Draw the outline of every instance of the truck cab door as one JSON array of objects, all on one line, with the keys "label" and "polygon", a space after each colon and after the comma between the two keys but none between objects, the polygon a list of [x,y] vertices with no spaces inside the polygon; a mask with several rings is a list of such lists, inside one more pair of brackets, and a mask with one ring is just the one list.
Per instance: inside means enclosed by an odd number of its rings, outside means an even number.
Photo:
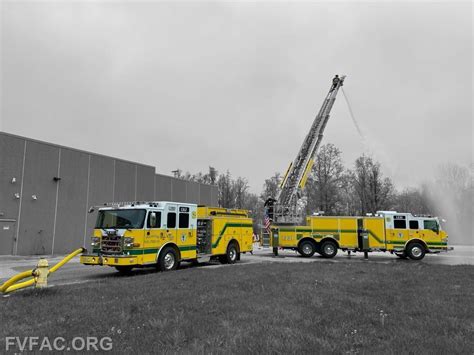
[{"label": "truck cab door", "polygon": [[161,228],[162,218],[162,211],[149,211],[147,216],[145,236],[144,241],[144,249],[151,248],[156,248],[162,245],[164,240],[166,236]]},{"label": "truck cab door", "polygon": [[196,206],[186,205],[178,205],[178,213],[177,236],[177,244],[180,250],[182,259],[192,259],[196,258],[196,249],[197,243],[196,239],[197,219],[197,210]]},{"label": "truck cab door", "polygon": [[163,244],[170,242],[177,243],[177,218],[178,220],[177,205],[175,204],[167,204],[164,210],[163,222],[162,223],[163,231],[165,234],[165,239]]}]

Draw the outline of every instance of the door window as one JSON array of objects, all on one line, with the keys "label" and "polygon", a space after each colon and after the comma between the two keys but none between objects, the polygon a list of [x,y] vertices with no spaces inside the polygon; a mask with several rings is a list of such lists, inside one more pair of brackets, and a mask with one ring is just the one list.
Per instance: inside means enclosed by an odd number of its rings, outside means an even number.
[{"label": "door window", "polygon": [[439,231],[439,227],[437,221],[435,220],[424,220],[424,229],[432,230],[433,231],[437,233]]},{"label": "door window", "polygon": [[409,228],[412,229],[419,229],[419,222],[416,220],[412,220],[410,221],[409,222]]},{"label": "door window", "polygon": [[154,211],[150,211],[148,215],[147,226],[149,228],[160,228],[161,226],[161,212]]},{"label": "door window", "polygon": [[174,212],[168,212],[167,217],[167,228],[176,228],[176,213]]},{"label": "door window", "polygon": [[189,228],[189,213],[180,213],[179,216],[179,228]]},{"label": "door window", "polygon": [[397,229],[406,229],[406,221],[401,219],[395,219],[394,222],[394,228]]}]

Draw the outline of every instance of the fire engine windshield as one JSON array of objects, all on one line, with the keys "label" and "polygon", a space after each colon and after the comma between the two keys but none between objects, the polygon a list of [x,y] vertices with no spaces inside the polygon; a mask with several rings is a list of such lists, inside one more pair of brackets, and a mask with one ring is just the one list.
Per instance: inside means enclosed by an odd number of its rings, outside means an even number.
[{"label": "fire engine windshield", "polygon": [[98,217],[97,219],[96,228],[100,228],[103,229],[107,228],[124,229],[139,229],[143,228],[144,221],[146,213],[146,210],[142,209],[120,209],[116,210],[105,210],[99,211]]}]

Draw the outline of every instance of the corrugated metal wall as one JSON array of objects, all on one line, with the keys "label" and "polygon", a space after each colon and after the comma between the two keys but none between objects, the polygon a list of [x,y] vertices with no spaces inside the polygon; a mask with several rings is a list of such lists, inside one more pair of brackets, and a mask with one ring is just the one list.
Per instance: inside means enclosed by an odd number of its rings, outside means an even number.
[{"label": "corrugated metal wall", "polygon": [[155,173],[154,167],[37,141],[0,132],[0,255],[60,254],[87,244],[92,231],[96,215],[87,213],[90,206],[101,205],[106,202],[149,200],[165,200],[212,205],[217,205],[217,187],[183,180]]}]

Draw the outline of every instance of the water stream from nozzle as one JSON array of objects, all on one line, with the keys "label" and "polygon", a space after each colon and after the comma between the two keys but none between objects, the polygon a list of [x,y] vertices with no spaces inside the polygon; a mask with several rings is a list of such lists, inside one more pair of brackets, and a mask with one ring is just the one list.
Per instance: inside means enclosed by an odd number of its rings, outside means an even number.
[{"label": "water stream from nozzle", "polygon": [[362,139],[365,146],[367,146],[366,141],[366,139],[362,132],[356,119],[355,118],[351,105],[343,87],[341,87],[342,92],[348,107],[349,111],[351,117],[355,127],[358,133]]},{"label": "water stream from nozzle", "polygon": [[364,154],[369,154],[369,156],[373,156],[379,160],[390,177],[393,178],[396,176],[397,168],[395,164],[388,154],[384,146],[379,143],[369,135],[369,141],[365,136],[362,131],[357,120],[356,119],[349,100],[343,88],[341,87],[342,92],[348,107],[351,118],[356,129],[362,141],[362,144],[365,151]]}]

